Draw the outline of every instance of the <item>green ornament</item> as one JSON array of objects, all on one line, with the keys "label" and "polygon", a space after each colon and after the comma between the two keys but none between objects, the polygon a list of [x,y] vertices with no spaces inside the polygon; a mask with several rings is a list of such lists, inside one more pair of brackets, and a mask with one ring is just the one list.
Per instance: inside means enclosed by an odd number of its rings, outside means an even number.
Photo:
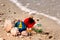
[{"label": "green ornament", "polygon": [[32,30],[33,30],[37,33],[41,33],[42,31],[42,29],[38,30],[39,29],[32,28]]}]

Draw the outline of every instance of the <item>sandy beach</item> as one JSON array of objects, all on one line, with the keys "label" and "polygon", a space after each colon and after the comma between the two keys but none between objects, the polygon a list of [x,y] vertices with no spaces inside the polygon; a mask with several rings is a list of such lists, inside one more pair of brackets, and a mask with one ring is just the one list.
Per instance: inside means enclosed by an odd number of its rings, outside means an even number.
[{"label": "sandy beach", "polygon": [[[24,20],[26,18],[30,16],[28,13],[30,12],[24,12],[24,11],[22,11],[20,8],[17,7],[16,5],[9,1],[9,0],[0,0],[0,38],[6,39],[5,40],[60,40],[60,25],[59,24],[58,25],[57,22],[46,17],[45,16],[39,15],[38,14],[32,14],[35,20],[37,20],[37,18],[40,20],[40,22],[42,24],[42,28],[44,32],[48,32],[49,33],[49,35],[43,34],[42,33],[38,33],[33,35],[33,36],[27,36],[27,37],[13,37],[13,36],[8,36],[6,31],[3,29],[4,21],[5,19],[11,19],[13,21],[14,19],[20,19],[20,20]],[[52,36],[52,37],[51,36]],[[50,38],[51,37],[51,38]]]}]

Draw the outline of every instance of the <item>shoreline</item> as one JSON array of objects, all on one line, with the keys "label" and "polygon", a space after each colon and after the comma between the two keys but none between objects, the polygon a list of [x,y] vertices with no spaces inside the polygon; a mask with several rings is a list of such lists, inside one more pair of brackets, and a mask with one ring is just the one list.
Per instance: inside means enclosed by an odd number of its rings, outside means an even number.
[{"label": "shoreline", "polygon": [[29,9],[21,5],[23,4],[17,2],[19,1],[16,0],[9,0],[12,2],[15,4],[16,4],[17,8],[18,7],[23,11],[28,12],[29,15],[34,14],[41,15],[51,19],[57,22],[57,24],[60,24],[60,20],[57,18],[46,14],[37,12],[37,11]]}]

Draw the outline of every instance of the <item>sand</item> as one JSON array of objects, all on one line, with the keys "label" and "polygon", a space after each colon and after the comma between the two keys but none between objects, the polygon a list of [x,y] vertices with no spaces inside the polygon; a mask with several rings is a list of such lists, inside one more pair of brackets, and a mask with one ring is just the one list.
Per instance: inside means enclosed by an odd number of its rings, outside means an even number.
[{"label": "sand", "polygon": [[34,36],[30,36],[24,37],[26,36],[22,37],[21,36],[19,37],[14,37],[10,35],[7,35],[7,33],[3,28],[4,20],[7,19],[11,19],[13,22],[14,19],[18,19],[23,20],[31,15],[28,14],[28,12],[25,12],[20,9],[14,4],[8,0],[0,0],[0,38],[2,38],[6,40],[60,40],[60,27],[59,29],[60,25],[58,24],[56,24],[58,23],[44,16],[39,15],[35,14],[33,14],[35,20],[37,20],[37,18],[39,18],[41,25],[42,23],[42,28],[44,32],[48,32],[50,34],[47,35],[43,33],[39,33],[32,35]]}]

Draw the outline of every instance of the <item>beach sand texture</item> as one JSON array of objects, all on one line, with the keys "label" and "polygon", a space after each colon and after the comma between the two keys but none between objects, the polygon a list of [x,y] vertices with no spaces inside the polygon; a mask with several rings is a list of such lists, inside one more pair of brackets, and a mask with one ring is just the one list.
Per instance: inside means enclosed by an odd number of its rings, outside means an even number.
[{"label": "beach sand texture", "polygon": [[[8,0],[0,0],[0,38],[2,38],[6,40],[60,40],[60,27],[59,29],[60,25],[58,24],[54,21],[44,16],[39,15],[35,14],[33,15],[35,20],[37,20],[37,18],[39,18],[41,25],[42,23],[43,30],[44,32],[48,32],[50,34],[48,35],[40,33],[34,34],[33,36],[21,37],[14,37],[10,35],[9,37],[6,32],[3,28],[4,20],[7,19],[11,19],[13,21],[15,19],[19,19],[23,20],[25,18],[31,16],[27,13],[29,12],[25,12],[20,9],[14,4]],[[51,38],[51,36],[52,36],[52,37]]]}]

